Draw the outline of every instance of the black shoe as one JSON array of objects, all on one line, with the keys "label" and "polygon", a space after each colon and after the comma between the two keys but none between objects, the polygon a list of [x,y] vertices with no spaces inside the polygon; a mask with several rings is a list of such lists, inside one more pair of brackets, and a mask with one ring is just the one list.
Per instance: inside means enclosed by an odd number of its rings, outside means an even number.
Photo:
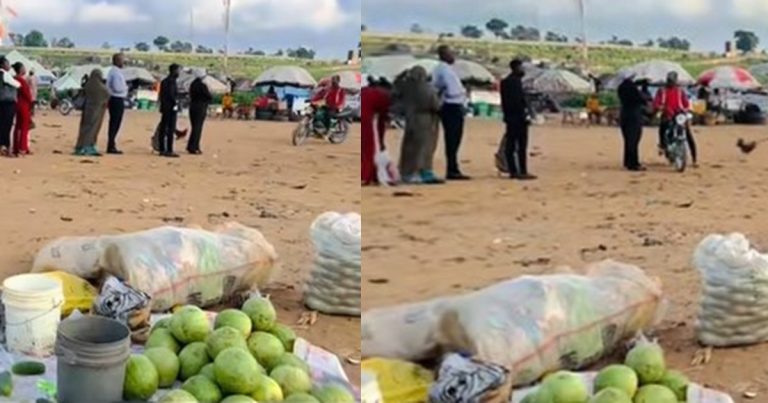
[{"label": "black shoe", "polygon": [[634,172],[642,172],[647,170],[648,169],[644,166],[640,165],[636,166],[627,168],[627,170]]},{"label": "black shoe", "polygon": [[122,151],[115,148],[112,148],[107,150],[107,154],[118,155],[122,155],[123,153]]},{"label": "black shoe", "polygon": [[162,154],[163,157],[170,158],[180,158],[179,154],[173,152],[170,152]]},{"label": "black shoe", "polygon": [[521,175],[517,175],[517,177],[516,179],[525,181],[536,180],[537,178],[537,176],[529,174],[523,174]]},{"label": "black shoe", "polygon": [[453,173],[446,175],[446,180],[459,181],[464,181],[469,180],[472,178],[470,177],[459,172],[460,173]]},{"label": "black shoe", "polygon": [[188,153],[192,155],[201,155],[204,153],[200,150],[188,150]]}]

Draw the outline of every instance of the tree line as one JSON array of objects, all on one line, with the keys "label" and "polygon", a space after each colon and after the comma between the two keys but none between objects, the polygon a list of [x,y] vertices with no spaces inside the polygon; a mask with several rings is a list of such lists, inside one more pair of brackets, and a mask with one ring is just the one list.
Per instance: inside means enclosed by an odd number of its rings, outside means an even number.
[{"label": "tree line", "polygon": [[[511,26],[508,22],[498,18],[491,18],[482,29],[477,25],[470,24],[461,26],[458,33],[463,37],[478,39],[489,33],[497,39],[523,41],[537,41],[567,43],[571,41],[570,37],[551,31],[543,33],[537,28],[520,25]],[[691,42],[684,37],[674,36],[666,38],[649,39],[641,43],[636,43],[631,40],[614,35],[609,38],[598,43],[622,46],[658,47],[664,49],[688,51],[691,49]],[[734,34],[734,48],[744,53],[754,52],[758,48],[759,38],[754,32],[745,30],[736,30]],[[419,24],[413,23],[410,29],[411,33],[420,34],[428,31]],[[455,33],[447,32],[439,33],[439,37],[453,37]],[[581,37],[572,37],[573,43],[582,43]],[[366,31],[368,26],[362,25],[360,31]]]},{"label": "tree line", "polygon": [[[165,36],[156,36],[151,45],[146,42],[138,42],[132,47],[123,47],[119,49],[122,51],[128,51],[135,50],[141,52],[150,52],[153,44],[158,51],[172,53],[191,53],[212,54],[216,53],[223,54],[223,49],[215,50],[200,44],[194,45],[190,42],[178,40],[172,40]],[[76,47],[75,43],[67,37],[47,39],[41,31],[37,30],[33,30],[26,34],[10,33],[9,36],[14,45],[20,47],[67,48],[71,49]],[[272,56],[297,58],[302,59],[315,59],[316,53],[314,50],[303,46],[295,49],[281,49],[273,53]],[[266,52],[249,47],[246,51],[239,52],[240,54],[258,56],[267,56]],[[102,49],[115,49],[112,45],[106,42],[101,45]]]}]

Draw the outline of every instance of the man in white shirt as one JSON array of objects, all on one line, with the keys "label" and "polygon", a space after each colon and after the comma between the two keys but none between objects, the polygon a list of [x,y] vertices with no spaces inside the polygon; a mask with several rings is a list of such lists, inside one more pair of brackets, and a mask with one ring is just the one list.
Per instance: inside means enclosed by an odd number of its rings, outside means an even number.
[{"label": "man in white shirt", "polygon": [[113,65],[108,74],[107,81],[107,86],[110,96],[108,107],[110,116],[108,134],[108,141],[107,154],[123,154],[117,147],[116,141],[122,122],[125,109],[125,100],[128,95],[128,87],[122,71],[124,64],[124,55],[120,53],[113,55],[112,62]]},{"label": "man in white shirt", "polygon": [[453,66],[455,58],[450,48],[446,45],[441,45],[438,49],[438,54],[441,61],[433,72],[433,83],[440,97],[442,105],[440,114],[444,132],[447,167],[446,180],[467,180],[471,178],[461,172],[458,160],[458,153],[463,135],[464,125],[466,97],[466,90]]},{"label": "man in white shirt", "polygon": [[10,67],[10,63],[4,56],[0,56],[0,156],[11,157],[10,149],[11,145],[11,132],[16,114],[16,104],[17,94],[20,84],[14,77]]}]

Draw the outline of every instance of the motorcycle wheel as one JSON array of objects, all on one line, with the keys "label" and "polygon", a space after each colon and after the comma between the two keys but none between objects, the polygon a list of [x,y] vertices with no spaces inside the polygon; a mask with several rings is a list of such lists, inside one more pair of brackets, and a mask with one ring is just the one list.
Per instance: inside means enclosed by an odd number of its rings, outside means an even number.
[{"label": "motorcycle wheel", "polygon": [[685,171],[687,164],[687,153],[685,149],[685,145],[681,145],[675,154],[674,160],[673,161],[673,165],[676,171],[681,173]]},{"label": "motorcycle wheel", "polygon": [[294,146],[299,146],[303,144],[309,136],[310,131],[307,122],[303,120],[301,123],[299,123],[293,132],[292,138],[292,142]]},{"label": "motorcycle wheel", "polygon": [[349,128],[349,124],[345,121],[340,121],[337,125],[336,129],[332,131],[328,137],[329,142],[333,144],[339,144],[343,143],[346,139],[348,135]]},{"label": "motorcycle wheel", "polygon": [[64,116],[68,116],[72,111],[74,106],[69,102],[61,102],[59,106],[59,110],[60,114]]}]

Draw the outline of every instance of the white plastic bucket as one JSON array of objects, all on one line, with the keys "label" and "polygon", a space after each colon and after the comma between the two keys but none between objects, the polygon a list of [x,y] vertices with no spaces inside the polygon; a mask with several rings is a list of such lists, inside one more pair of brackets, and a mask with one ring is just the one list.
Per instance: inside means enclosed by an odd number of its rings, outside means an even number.
[{"label": "white plastic bucket", "polygon": [[2,301],[5,311],[5,331],[7,347],[10,351],[35,356],[47,356],[52,354],[54,347],[64,299],[62,285],[59,281],[39,274],[23,274],[8,278],[3,282]]}]

